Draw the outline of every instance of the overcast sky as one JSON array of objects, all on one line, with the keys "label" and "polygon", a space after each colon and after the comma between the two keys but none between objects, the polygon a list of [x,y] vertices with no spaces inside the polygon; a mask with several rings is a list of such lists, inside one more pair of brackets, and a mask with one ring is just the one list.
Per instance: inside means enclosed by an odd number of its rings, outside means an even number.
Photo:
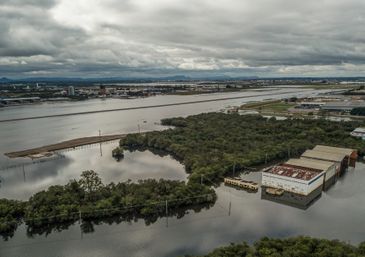
[{"label": "overcast sky", "polygon": [[179,74],[198,76],[203,75],[258,76],[354,76],[365,75],[365,0],[150,0],[0,0],[0,76],[17,77],[59,76],[96,77],[104,77],[167,76]]}]

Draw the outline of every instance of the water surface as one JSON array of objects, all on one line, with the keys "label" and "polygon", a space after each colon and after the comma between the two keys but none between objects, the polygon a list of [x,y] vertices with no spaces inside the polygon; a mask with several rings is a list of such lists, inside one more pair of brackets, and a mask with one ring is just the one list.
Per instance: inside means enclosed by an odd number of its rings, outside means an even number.
[{"label": "water surface", "polygon": [[[218,246],[234,242],[248,241],[252,242],[264,236],[282,237],[300,235],[307,235],[344,240],[355,244],[365,240],[365,186],[365,165],[358,162],[356,170],[350,172],[311,206],[307,210],[303,210],[261,199],[261,192],[251,193],[222,186],[217,188],[218,200],[214,207],[197,212],[191,211],[181,218],[172,217],[159,219],[154,223],[147,226],[142,219],[128,223],[95,225],[93,233],[82,234],[78,223],[64,230],[45,235],[27,236],[26,228],[23,224],[9,241],[0,241],[0,256],[70,257],[89,256],[101,257],[128,256],[141,256],[162,257],[205,253]],[[0,123],[0,167],[9,166],[31,161],[22,159],[9,160],[3,153],[57,142],[63,140],[84,136],[97,135],[100,128],[103,134],[137,132],[139,124],[142,131],[165,129],[157,123],[163,118],[196,114],[203,112],[217,111],[227,106],[239,105],[249,101],[296,96],[311,96],[319,91],[298,88],[296,93],[290,93],[268,97],[259,95],[265,93],[253,91],[238,93],[244,95],[258,95],[254,98],[241,99],[159,108],[144,109],[118,112],[4,123]],[[109,144],[102,144],[102,154],[98,145],[76,151],[64,152],[65,158],[41,164],[25,166],[25,181],[22,167],[14,168],[0,171],[3,182],[0,191],[0,198],[27,199],[30,195],[51,185],[67,183],[71,179],[78,178],[82,170],[93,169],[99,173],[104,183],[129,179],[160,178],[186,180],[187,176],[182,165],[168,156],[160,156],[147,152],[127,152],[124,160],[117,162],[111,157],[111,150],[117,145],[116,141]],[[0,109],[0,119],[58,113],[72,112],[166,103],[177,101],[187,101],[211,98],[217,98],[217,95],[199,95],[197,96],[162,96],[143,99],[127,100],[93,100],[82,102],[33,105]],[[249,178],[254,180],[259,179],[259,174],[249,174]],[[274,89],[281,93],[291,89]],[[236,95],[237,93],[229,93],[221,96]]]}]

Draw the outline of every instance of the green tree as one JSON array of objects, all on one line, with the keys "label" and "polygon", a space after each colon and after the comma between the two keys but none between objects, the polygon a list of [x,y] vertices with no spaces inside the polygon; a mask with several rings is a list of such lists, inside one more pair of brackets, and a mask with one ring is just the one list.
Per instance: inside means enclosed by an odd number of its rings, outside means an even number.
[{"label": "green tree", "polygon": [[85,192],[90,193],[96,192],[99,189],[103,186],[103,184],[99,176],[95,171],[91,170],[86,170],[88,171],[83,171],[81,175],[81,180],[80,178],[79,183],[81,187]]}]

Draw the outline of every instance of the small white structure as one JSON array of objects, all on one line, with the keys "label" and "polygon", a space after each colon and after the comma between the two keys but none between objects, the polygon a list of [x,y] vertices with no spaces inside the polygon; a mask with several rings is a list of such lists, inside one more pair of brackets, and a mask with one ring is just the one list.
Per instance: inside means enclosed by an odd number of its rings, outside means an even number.
[{"label": "small white structure", "polygon": [[300,167],[294,167],[290,165],[282,164],[283,165],[278,165],[267,171],[262,173],[262,185],[266,187],[276,188],[285,190],[285,191],[307,196],[316,190],[322,187],[324,180],[324,172],[319,169],[315,169]]},{"label": "small white structure", "polygon": [[365,128],[357,128],[351,132],[350,135],[356,137],[363,138],[361,139],[365,140]]},{"label": "small white structure", "polygon": [[238,112],[239,115],[255,115],[259,114],[259,112],[255,110],[245,110],[239,109]]}]

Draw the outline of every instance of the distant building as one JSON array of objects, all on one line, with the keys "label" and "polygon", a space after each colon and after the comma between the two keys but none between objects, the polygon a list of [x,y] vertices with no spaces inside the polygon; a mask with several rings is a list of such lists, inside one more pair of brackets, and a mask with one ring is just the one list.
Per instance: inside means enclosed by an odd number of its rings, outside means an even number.
[{"label": "distant building", "polygon": [[356,137],[363,138],[361,139],[365,140],[365,128],[357,128],[351,132],[350,135]]},{"label": "distant building", "polygon": [[300,102],[298,106],[295,108],[310,109],[317,109],[322,108],[320,107],[324,105],[327,103],[323,102]]},{"label": "distant building", "polygon": [[100,95],[106,95],[107,91],[106,90],[106,86],[104,85],[100,85],[99,94]]},{"label": "distant building", "polygon": [[365,101],[343,101],[339,102],[330,102],[326,103],[323,105],[321,107],[322,110],[331,111],[342,111],[349,112],[355,108],[357,108],[361,107],[365,108]]},{"label": "distant building", "polygon": [[40,97],[23,97],[21,98],[4,98],[0,99],[0,101],[3,106],[8,105],[15,104],[30,103],[39,102],[41,100]]},{"label": "distant building", "polygon": [[73,86],[69,86],[68,89],[68,96],[74,96],[75,94],[75,90]]}]

